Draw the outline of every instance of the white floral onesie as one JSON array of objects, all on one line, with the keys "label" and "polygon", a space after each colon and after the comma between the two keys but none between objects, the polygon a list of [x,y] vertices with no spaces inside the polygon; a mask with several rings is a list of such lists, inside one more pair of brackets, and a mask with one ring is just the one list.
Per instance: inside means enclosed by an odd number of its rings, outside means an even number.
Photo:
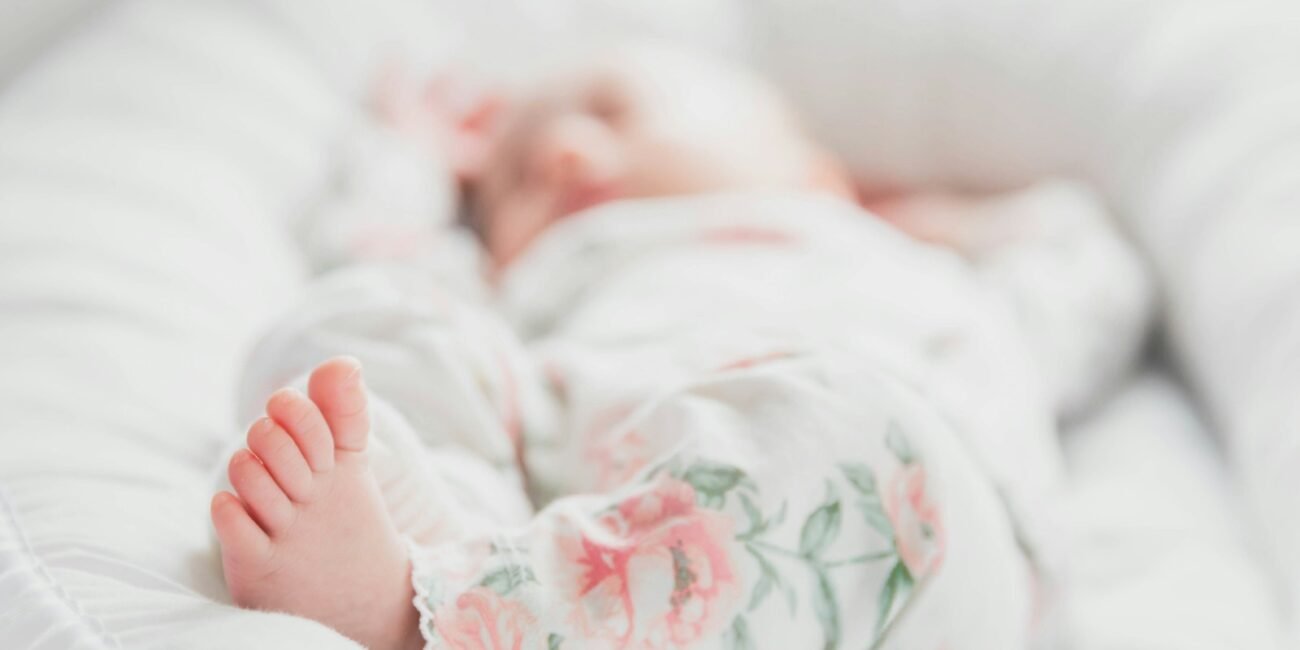
[{"label": "white floral onesie", "polygon": [[449,272],[446,259],[466,259],[467,239],[451,232],[429,237],[437,263],[368,264],[327,274],[254,354],[245,391],[250,416],[267,393],[334,353],[360,358],[375,399],[376,468],[396,523],[411,538],[422,630],[429,648],[953,648],[1003,650],[1031,645],[1049,601],[1052,548],[1049,509],[1059,478],[1053,404],[1084,402],[1127,364],[1141,339],[1148,308],[1147,279],[1083,193],[1052,185],[1003,202],[1005,209],[1036,213],[1034,233],[965,262],[949,252],[915,243],[852,204],[813,195],[749,193],[616,203],[575,216],[551,230],[489,290],[465,264]]}]

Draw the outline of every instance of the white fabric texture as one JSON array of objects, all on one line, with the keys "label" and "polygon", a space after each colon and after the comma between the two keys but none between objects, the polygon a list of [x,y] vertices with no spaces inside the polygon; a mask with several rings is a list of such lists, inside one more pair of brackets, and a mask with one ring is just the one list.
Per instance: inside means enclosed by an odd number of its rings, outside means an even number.
[{"label": "white fabric texture", "polygon": [[[368,70],[397,44],[417,61],[435,61],[449,41],[422,31],[441,27],[430,5],[419,2],[190,2],[128,1],[106,12],[14,83],[0,104],[0,481],[5,501],[0,529],[0,638],[7,647],[356,647],[314,622],[217,605],[223,596],[206,521],[210,461],[240,425],[229,409],[249,343],[297,290],[306,269],[283,224],[323,190]],[[949,183],[1000,189],[1064,168],[1094,179],[1153,260],[1168,296],[1167,318],[1179,360],[1206,395],[1281,550],[1300,548],[1300,525],[1294,511],[1297,416],[1294,405],[1300,311],[1294,178],[1300,89],[1293,81],[1300,30],[1292,3],[1019,0],[874,2],[773,0],[765,3],[673,3],[674,11],[702,17],[681,35],[675,19],[651,21],[655,31],[755,57],[813,114],[817,127],[865,176],[904,186]],[[1166,575],[1164,611],[1190,612],[1157,630],[1155,620],[1118,622],[1108,645],[1091,636],[1078,647],[1131,647],[1150,638],[1253,638],[1245,647],[1267,647],[1269,636],[1244,637],[1252,626],[1267,626],[1252,565],[1237,546],[1208,544],[1205,550],[1225,572],[1215,617],[1202,615]],[[661,4],[590,1],[562,5],[595,25],[633,25]],[[1140,393],[1130,399],[1155,413],[1182,412],[1181,400]],[[1135,524],[1114,532],[1135,544],[1168,544]],[[483,1],[476,12],[509,23],[527,18]],[[1221,510],[1211,499],[1179,504],[1194,513]],[[1217,495],[1221,488],[1199,475],[1188,480]]]},{"label": "white fabric texture", "polygon": [[1251,530],[1214,442],[1174,383],[1150,371],[1123,383],[1115,397],[1064,434],[1070,485],[1063,507],[1067,511],[1072,560],[1061,621],[1070,647],[1092,650],[1150,649],[1155,650],[1213,650],[1223,648],[1288,648],[1272,588],[1252,556]]},{"label": "white fabric texture", "polygon": [[287,238],[283,219],[322,178],[331,134],[347,113],[315,66],[254,15],[230,4],[129,3],[106,15],[9,88],[0,109],[0,237],[4,250],[0,273],[0,384],[6,389],[0,401],[0,470],[9,514],[0,533],[5,556],[0,639],[7,648],[105,647],[356,647],[317,623],[214,604],[223,590],[203,512],[211,490],[208,467],[236,423],[229,407],[246,346],[275,305],[289,296],[303,275],[302,262]]}]

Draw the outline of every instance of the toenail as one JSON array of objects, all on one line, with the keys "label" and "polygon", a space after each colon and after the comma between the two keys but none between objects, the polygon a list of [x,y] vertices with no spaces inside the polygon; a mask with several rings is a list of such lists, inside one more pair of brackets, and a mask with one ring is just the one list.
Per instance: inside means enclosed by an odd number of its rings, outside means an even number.
[{"label": "toenail", "polygon": [[285,387],[278,390],[272,395],[272,399],[283,400],[293,399],[301,396],[303,394],[295,388],[291,387]]}]

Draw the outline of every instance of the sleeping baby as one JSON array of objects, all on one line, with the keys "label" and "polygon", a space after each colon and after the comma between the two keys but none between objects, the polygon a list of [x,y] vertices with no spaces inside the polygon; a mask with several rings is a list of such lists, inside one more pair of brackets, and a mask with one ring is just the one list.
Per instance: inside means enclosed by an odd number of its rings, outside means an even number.
[{"label": "sleeping baby", "polygon": [[[1139,346],[1149,307],[1147,279],[1088,194],[1070,184],[1048,184],[985,200],[927,196],[860,203],[835,157],[808,137],[777,93],[745,71],[689,53],[640,45],[611,52],[512,100],[409,113],[460,174],[489,271],[474,292],[416,263],[355,265],[325,276],[255,351],[246,391],[262,411],[227,467],[230,486],[211,501],[226,582],[236,605],[310,617],[371,648],[1019,648],[1047,634],[1059,545],[1053,540],[1052,505],[1061,476],[1054,422],[1081,410],[1123,371]],[[449,233],[421,255],[446,259],[464,241]]]}]

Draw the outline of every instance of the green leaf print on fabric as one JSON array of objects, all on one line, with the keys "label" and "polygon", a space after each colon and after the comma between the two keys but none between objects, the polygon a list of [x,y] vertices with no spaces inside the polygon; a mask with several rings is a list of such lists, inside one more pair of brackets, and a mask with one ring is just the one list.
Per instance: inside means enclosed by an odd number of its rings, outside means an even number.
[{"label": "green leaf print on fabric", "polygon": [[[758,577],[750,591],[747,611],[757,611],[777,589],[783,593],[791,617],[798,613],[798,596],[792,584],[783,576],[775,560],[802,565],[811,577],[811,607],[822,630],[826,649],[838,649],[842,634],[842,616],[839,599],[831,581],[832,572],[851,564],[864,564],[881,560],[897,560],[897,553],[892,546],[882,550],[840,559],[826,558],[827,552],[839,538],[844,519],[844,508],[836,482],[828,478],[823,503],[803,517],[797,549],[790,549],[770,538],[784,521],[790,503],[783,499],[772,516],[765,516],[758,502],[758,488],[740,469],[709,463],[690,465],[683,471],[672,473],[683,478],[692,477],[718,491],[718,497],[706,500],[719,508],[728,492],[735,494],[747,525],[735,536],[758,566]],[[878,508],[874,474],[863,464],[846,465],[841,468],[852,492],[862,499],[873,497]],[[729,633],[733,647],[749,647],[753,643],[744,614],[738,614]]]},{"label": "green leaf print on fabric", "polygon": [[[796,591],[794,584],[810,584],[811,592],[804,597],[823,632],[823,650],[838,650],[842,644],[845,615],[832,579],[840,572],[879,562],[890,568],[879,588],[873,647],[877,646],[913,590],[915,579],[902,559],[895,525],[884,505],[886,495],[875,469],[862,462],[839,463],[838,472],[826,477],[826,494],[820,505],[803,515],[798,530],[797,547],[791,548],[790,527],[783,527],[790,502],[782,499],[768,515],[757,486],[740,468],[717,462],[675,460],[665,466],[672,476],[690,485],[696,492],[696,504],[719,511],[727,506],[727,499],[734,496],[736,524],[734,538],[752,558],[757,568],[743,611],[737,613],[725,635],[731,649],[750,649],[756,645],[748,616],[771,604],[772,594],[781,591],[791,618],[799,612],[800,591]],[[836,558],[832,553],[844,527],[844,507],[858,511],[867,527],[881,535],[877,542],[868,539],[851,555]],[[904,467],[918,464],[918,455],[898,424],[891,421],[885,433],[885,445]],[[675,582],[693,577],[688,566],[674,556]],[[806,572],[809,581],[791,580],[790,572]]]},{"label": "green leaf print on fabric", "polygon": [[856,490],[858,497],[855,503],[862,514],[867,524],[880,533],[892,542],[895,533],[891,522],[884,509],[874,472],[863,463],[847,463],[839,465],[847,480]]},{"label": "green leaf print on fabric", "polygon": [[867,524],[887,538],[892,540],[894,533],[893,526],[878,497],[859,499],[856,503]]},{"label": "green leaf print on fabric", "polygon": [[759,509],[750,496],[742,492],[739,497],[749,522],[749,528],[735,537],[739,541],[751,541],[760,537],[770,530],[782,524],[785,518],[788,504],[784,500],[776,513],[769,518],[764,518]]},{"label": "green leaf print on fabric", "polygon": [[891,421],[888,425],[885,438],[886,445],[903,464],[910,464],[916,461],[917,457],[911,446],[909,441],[896,421]]},{"label": "green leaf print on fabric", "polygon": [[[806,612],[807,635],[798,646],[845,650],[846,637],[860,638],[871,623],[871,605],[861,595],[877,594],[872,649],[886,642],[915,587],[941,565],[943,545],[941,510],[925,499],[925,469],[898,424],[889,423],[884,442],[903,467],[895,467],[888,453],[878,467],[851,461],[827,467],[826,474],[799,477],[802,492],[824,480],[825,497],[804,493],[794,501],[765,491],[739,467],[675,454],[645,473],[646,488],[614,503],[599,502],[601,523],[620,543],[578,532],[573,544],[582,594],[590,603],[574,610],[588,626],[607,619],[617,623],[607,633],[646,635],[660,628],[643,627],[635,609],[634,588],[653,594],[669,590],[667,606],[657,598],[649,610],[683,638],[682,647],[707,639],[733,650],[750,650],[779,640],[765,637],[770,629]],[[491,630],[508,631],[527,646],[551,650],[586,645],[589,629],[543,615],[528,597],[538,579],[527,562],[528,549],[516,542],[493,540],[484,568],[461,594],[443,593],[430,581],[424,590],[432,616],[426,633],[448,647]],[[707,625],[682,617],[703,612]],[[845,590],[850,602],[840,602],[837,588]]]},{"label": "green leaf print on fabric", "polygon": [[503,596],[508,594],[521,585],[527,583],[537,583],[538,580],[530,567],[518,564],[511,564],[491,572],[482,579],[480,586],[486,587]]},{"label": "green leaf print on fabric", "polygon": [[[759,565],[760,577],[752,592],[747,610],[752,611],[762,604],[765,599],[771,592],[774,587],[784,587],[779,574],[772,562],[752,547],[747,545],[746,549]],[[794,613],[793,602],[791,598],[790,603],[792,617]],[[792,597],[792,589],[786,592]]]},{"label": "green leaf print on fabric", "polygon": [[861,494],[875,494],[877,491],[877,485],[874,473],[865,463],[842,463],[840,466],[841,470],[850,484]]},{"label": "green leaf print on fabric", "polygon": [[746,534],[757,534],[763,530],[765,522],[758,507],[748,495],[741,493],[739,497],[749,523],[750,527]]},{"label": "green leaf print on fabric", "polygon": [[751,597],[747,609],[749,612],[755,610],[771,592],[777,582],[768,571],[763,571],[761,576],[751,593]]},{"label": "green leaf print on fabric", "polygon": [[813,590],[813,607],[824,635],[824,649],[831,650],[839,646],[840,635],[840,623],[839,608],[835,593],[827,575],[822,569],[818,568],[815,574],[815,584]]},{"label": "green leaf print on fabric", "polygon": [[727,493],[739,485],[746,477],[743,471],[735,467],[719,464],[697,462],[691,466],[682,474],[681,479],[690,484],[695,490],[700,504],[706,507],[718,509],[724,506]]},{"label": "green leaf print on fabric", "polygon": [[838,499],[823,505],[808,516],[801,530],[799,546],[799,554],[811,559],[817,559],[835,539],[839,533],[841,521],[841,508],[840,503]]},{"label": "green leaf print on fabric", "polygon": [[749,629],[747,621],[743,615],[738,615],[734,620],[730,629],[726,634],[726,639],[729,643],[730,650],[755,650],[755,645]]},{"label": "green leaf print on fabric", "polygon": [[875,636],[878,640],[885,630],[896,602],[901,602],[910,594],[913,584],[913,579],[906,567],[900,560],[895,565],[882,587],[878,600],[878,609]]}]

